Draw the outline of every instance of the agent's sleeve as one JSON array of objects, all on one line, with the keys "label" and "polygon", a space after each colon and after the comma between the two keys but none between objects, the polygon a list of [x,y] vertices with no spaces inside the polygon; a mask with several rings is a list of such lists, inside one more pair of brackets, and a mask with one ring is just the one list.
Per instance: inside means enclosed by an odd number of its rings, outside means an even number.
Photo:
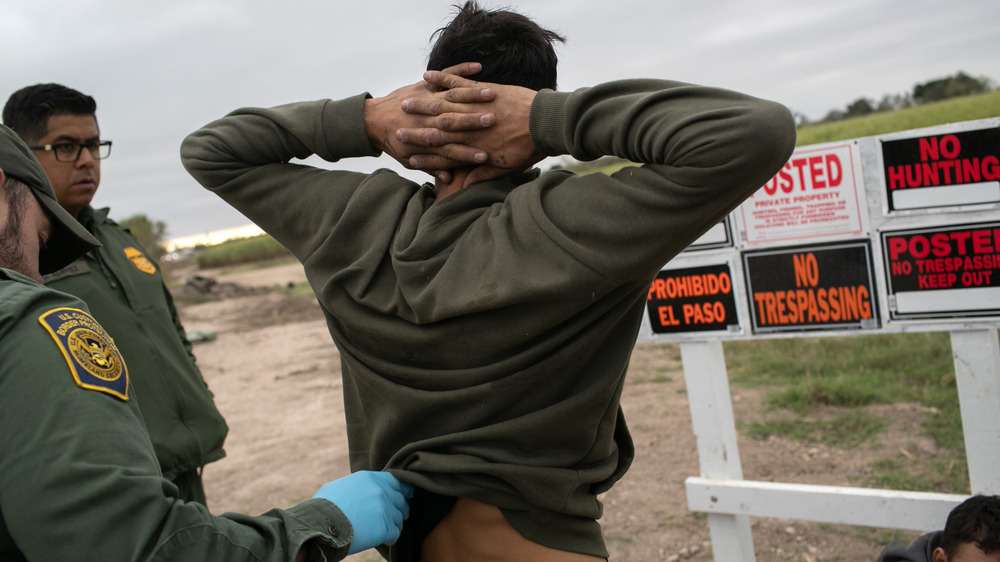
[{"label": "agent's sleeve", "polygon": [[566,93],[543,90],[535,97],[530,114],[530,135],[537,148],[546,155],[568,154],[583,161],[611,155],[642,165],[626,167],[610,175],[592,174],[565,181],[536,182],[536,190],[518,194],[528,198],[529,216],[553,240],[596,271],[616,281],[631,277],[636,270],[655,271],[767,182],[784,165],[794,149],[796,134],[793,116],[783,105],[726,90],[661,80],[624,80]]},{"label": "agent's sleeve", "polygon": [[304,159],[314,155],[331,162],[346,158],[380,155],[369,142],[365,131],[363,106],[366,94],[338,101],[325,100],[290,104],[273,108],[243,108],[205,126],[187,137],[181,145],[181,159],[188,172],[206,188],[214,192],[276,239],[302,261],[314,251],[329,233],[330,226],[336,224],[346,204],[367,175],[355,172],[333,171],[288,162],[293,159]]},{"label": "agent's sleeve", "polygon": [[288,510],[274,510],[256,517],[229,514],[219,517],[211,515],[203,505],[176,500],[177,488],[162,477],[127,379],[142,373],[130,373],[108,336],[89,315],[81,301],[42,287],[20,282],[21,291],[5,291],[0,320],[0,464],[0,528],[0,559],[5,548],[18,550],[29,560],[172,560],[291,561],[304,544],[315,560],[339,560],[346,556],[353,528],[337,507],[325,500],[311,500]]}]

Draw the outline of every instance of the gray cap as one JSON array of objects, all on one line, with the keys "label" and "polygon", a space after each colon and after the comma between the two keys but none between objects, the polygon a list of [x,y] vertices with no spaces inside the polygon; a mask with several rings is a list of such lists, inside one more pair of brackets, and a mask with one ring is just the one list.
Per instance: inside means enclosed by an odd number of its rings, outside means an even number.
[{"label": "gray cap", "polygon": [[59,205],[52,187],[40,164],[28,147],[13,130],[0,124],[0,169],[6,175],[17,179],[29,186],[36,198],[52,219],[53,229],[45,247],[41,251],[39,257],[39,273],[46,274],[59,270],[91,250],[101,246],[100,242],[89,233],[81,224]]}]

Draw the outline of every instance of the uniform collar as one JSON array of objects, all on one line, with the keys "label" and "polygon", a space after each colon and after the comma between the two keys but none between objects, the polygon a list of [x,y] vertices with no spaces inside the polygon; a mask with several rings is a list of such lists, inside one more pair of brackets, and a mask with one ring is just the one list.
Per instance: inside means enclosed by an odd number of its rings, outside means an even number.
[{"label": "uniform collar", "polygon": [[106,220],[110,211],[110,207],[105,207],[100,209],[96,209],[89,205],[80,211],[77,219],[89,232],[94,232],[96,225]]}]

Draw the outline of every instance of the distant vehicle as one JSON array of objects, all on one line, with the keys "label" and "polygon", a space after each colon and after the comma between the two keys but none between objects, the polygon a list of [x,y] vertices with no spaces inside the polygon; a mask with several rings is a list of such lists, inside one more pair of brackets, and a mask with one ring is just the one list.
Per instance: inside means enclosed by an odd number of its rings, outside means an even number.
[{"label": "distant vehicle", "polygon": [[196,248],[182,248],[166,254],[162,258],[163,261],[168,262],[181,262],[193,257],[196,252]]}]

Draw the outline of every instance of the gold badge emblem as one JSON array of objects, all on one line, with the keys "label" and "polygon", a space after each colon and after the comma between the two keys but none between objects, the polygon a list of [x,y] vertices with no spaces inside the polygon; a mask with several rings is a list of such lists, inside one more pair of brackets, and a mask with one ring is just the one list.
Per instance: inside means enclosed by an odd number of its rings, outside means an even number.
[{"label": "gold badge emblem", "polygon": [[49,311],[39,317],[39,321],[52,337],[66,360],[75,381],[82,388],[104,392],[128,401],[128,389],[129,385],[127,368],[121,355],[111,338],[99,323],[84,311],[68,308],[58,308]]},{"label": "gold badge emblem", "polygon": [[128,247],[123,250],[126,256],[135,266],[141,272],[152,275],[156,272],[156,268],[142,252],[136,248],[132,247]]}]

